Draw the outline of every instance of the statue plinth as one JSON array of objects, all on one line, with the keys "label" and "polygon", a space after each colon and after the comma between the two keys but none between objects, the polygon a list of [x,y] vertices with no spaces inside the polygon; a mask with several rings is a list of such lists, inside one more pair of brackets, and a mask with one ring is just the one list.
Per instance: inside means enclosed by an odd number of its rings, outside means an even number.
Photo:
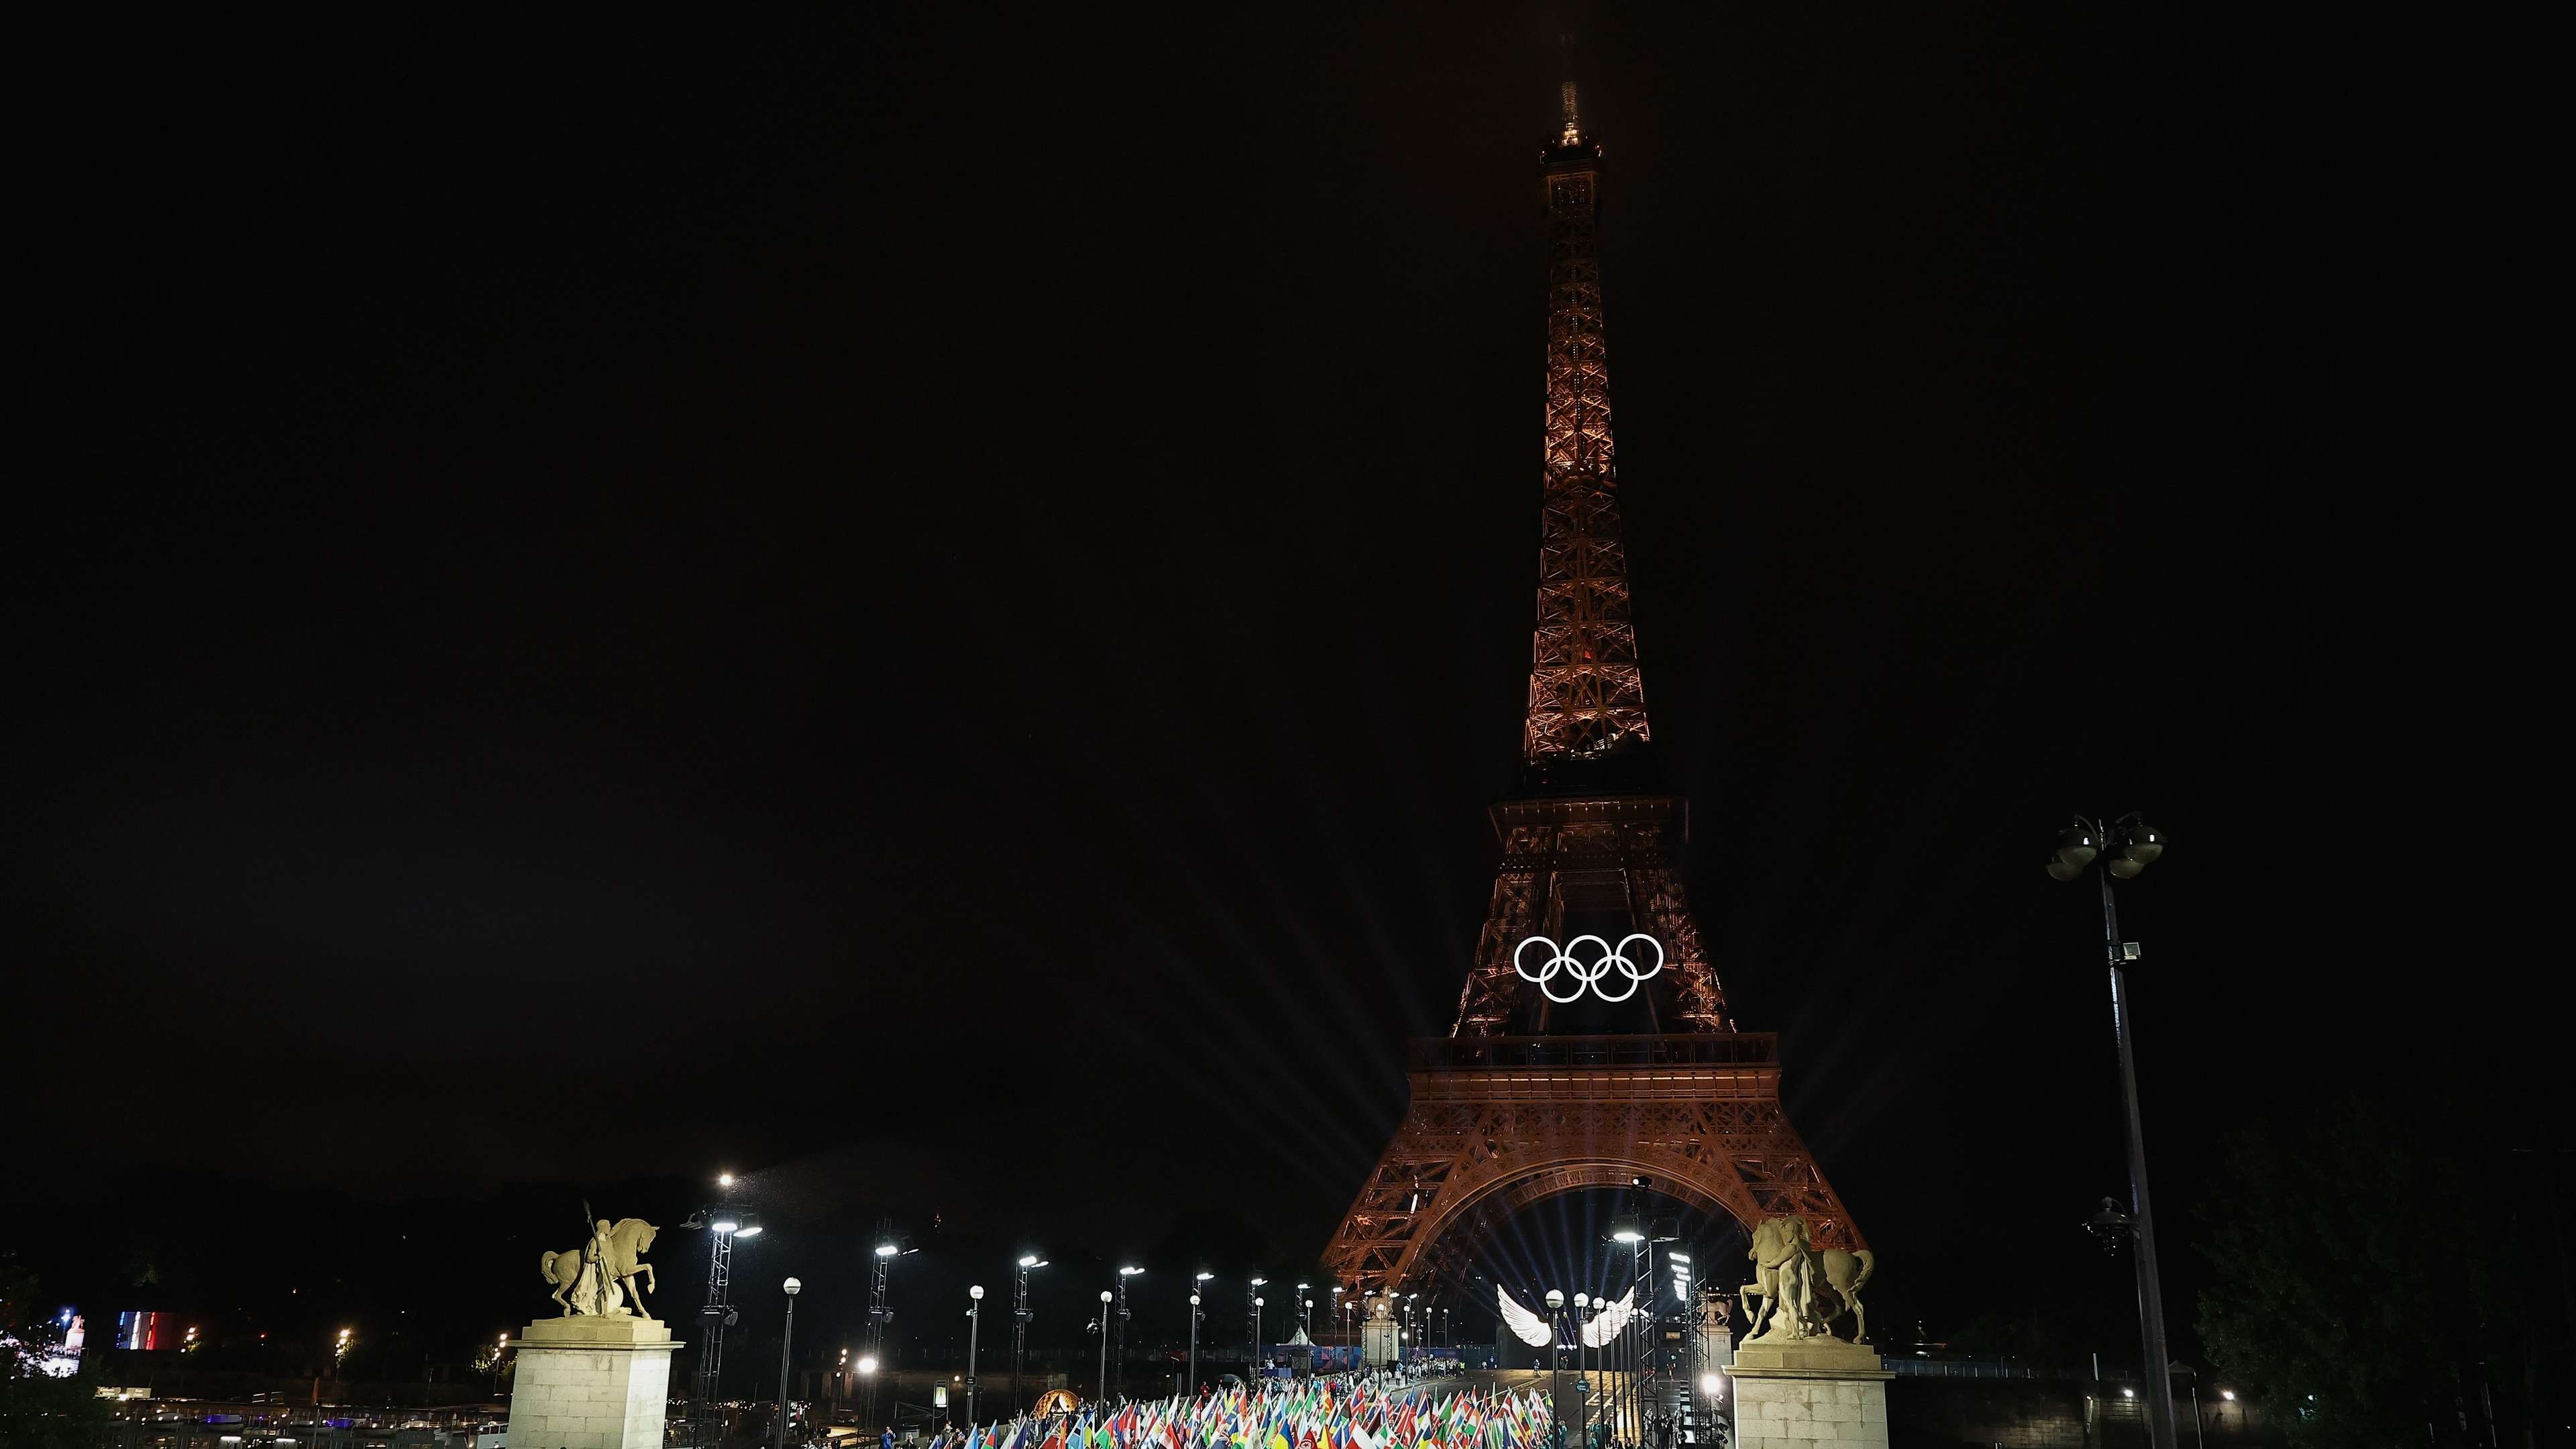
[{"label": "statue plinth", "polygon": [[1819,1440],[1856,1449],[1886,1449],[1889,1444],[1885,1382],[1893,1377],[1871,1347],[1821,1336],[1737,1344],[1734,1362],[1726,1371],[1734,1386],[1736,1449],[1816,1449]]},{"label": "statue plinth", "polygon": [[517,1354],[509,1421],[509,1443],[556,1449],[662,1449],[672,1353],[679,1346],[663,1321],[626,1315],[581,1315],[539,1320],[526,1326],[513,1342]]}]

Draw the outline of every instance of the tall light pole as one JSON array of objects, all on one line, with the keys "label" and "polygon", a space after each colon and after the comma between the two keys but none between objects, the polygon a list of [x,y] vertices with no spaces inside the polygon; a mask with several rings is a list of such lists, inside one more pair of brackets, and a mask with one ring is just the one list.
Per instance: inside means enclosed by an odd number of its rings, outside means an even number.
[{"label": "tall light pole", "polygon": [[1579,1290],[1574,1296],[1572,1320],[1575,1328],[1575,1350],[1579,1415],[1574,1427],[1577,1442],[1588,1449],[1590,1444],[1589,1431],[1593,1401],[1596,1395],[1591,1371],[1587,1366],[1587,1339],[1593,1299]]},{"label": "tall light pole", "polygon": [[[711,1444],[721,1435],[714,1406],[720,1398],[724,1332],[738,1322],[738,1313],[730,1303],[729,1288],[732,1256],[738,1242],[760,1235],[761,1227],[757,1214],[735,1212],[723,1201],[692,1216],[686,1225],[709,1230],[710,1258],[707,1292],[701,1306],[701,1348],[697,1363],[692,1417],[695,1443]],[[721,1173],[716,1180],[721,1194],[729,1194],[736,1180],[731,1173]]]},{"label": "tall light pole", "polygon": [[1098,1398],[1105,1412],[1108,1397],[1108,1345],[1111,1332],[1110,1309],[1114,1296],[1110,1290],[1102,1289],[1099,1295],[1101,1307],[1098,1329],[1101,1342],[1101,1353],[1098,1383]]},{"label": "tall light pole", "polygon": [[888,1327],[893,1316],[889,1301],[890,1269],[893,1259],[916,1250],[907,1241],[896,1233],[890,1220],[881,1219],[873,1252],[867,1336],[863,1351],[863,1375],[868,1378],[867,1416],[871,1425],[875,1424],[875,1401],[878,1380],[874,1376],[875,1370],[864,1366],[872,1362],[880,1368],[892,1368],[885,1346]]},{"label": "tall light pole", "polygon": [[2124,1104],[2131,1194],[2127,1226],[2100,1225],[2108,1246],[2124,1235],[2134,1240],[2144,1358],[2141,1389],[2145,1393],[2152,1449],[2178,1449],[2173,1417],[2164,1320],[2133,1055],[2134,1034],[2125,965],[2138,957],[2137,945],[2121,941],[2111,878],[2133,879],[2163,854],[2166,839],[2133,812],[2106,826],[2079,816],[2060,836],[2046,866],[2053,879],[2071,882],[2108,849],[2099,880],[2105,951]]},{"label": "tall light pole", "polygon": [[1311,1313],[1314,1306],[1313,1300],[1306,1296],[1310,1289],[1310,1285],[1301,1281],[1297,1286],[1298,1300],[1302,1305],[1300,1316],[1300,1326],[1310,1339],[1312,1334]]},{"label": "tall light pole", "polygon": [[[1650,1322],[1655,1304],[1654,1285],[1651,1279],[1652,1234],[1645,1220],[1633,1214],[1623,1214],[1612,1219],[1611,1240],[1632,1249],[1632,1307],[1628,1322],[1622,1326],[1613,1362],[1622,1375],[1620,1391],[1615,1398],[1617,1432],[1630,1436],[1631,1443],[1642,1439],[1643,1421],[1639,1374],[1644,1322]],[[1643,1178],[1634,1180],[1634,1185],[1642,1190],[1646,1184]],[[1638,1315],[1641,1311],[1649,1317],[1642,1323]]]},{"label": "tall light pole", "polygon": [[778,1402],[778,1417],[775,1440],[776,1449],[786,1449],[789,1391],[795,1299],[801,1290],[801,1282],[793,1276],[784,1279],[783,1289],[788,1301],[783,1337]]},{"label": "tall light pole", "polygon": [[1120,1397],[1124,1399],[1125,1343],[1125,1331],[1130,1315],[1127,1284],[1129,1279],[1146,1271],[1140,1266],[1126,1265],[1118,1269],[1116,1318],[1117,1322],[1117,1386]]},{"label": "tall light pole", "polygon": [[[1195,1362],[1199,1327],[1205,1316],[1201,1308],[1202,1296],[1199,1286],[1195,1286],[1189,1299],[1190,1309],[1188,1372],[1189,1378],[1188,1391],[1195,1397],[1197,1384]],[[1194,1285],[1203,1285],[1213,1278],[1213,1273],[1201,1271],[1195,1274]]]},{"label": "tall light pole", "polygon": [[1023,1254],[1016,1262],[1015,1303],[1013,1318],[1013,1358],[1011,1390],[1014,1401],[1014,1414],[1021,1412],[1025,1401],[1021,1380],[1026,1333],[1032,1314],[1029,1305],[1029,1275],[1032,1269],[1048,1266],[1048,1260],[1035,1253]]},{"label": "tall light pole", "polygon": [[1544,1297],[1550,1312],[1550,1351],[1552,1382],[1552,1393],[1550,1409],[1551,1429],[1557,1449],[1564,1449],[1566,1441],[1563,1408],[1563,1388],[1562,1375],[1565,1295],[1559,1290],[1550,1289]]},{"label": "tall light pole", "polygon": [[1260,1332],[1260,1310],[1265,1301],[1259,1294],[1259,1288],[1267,1282],[1266,1277],[1252,1276],[1247,1283],[1248,1313],[1251,1335],[1250,1359],[1246,1379],[1246,1388],[1250,1389],[1253,1379],[1257,1377],[1261,1359]]},{"label": "tall light pole", "polygon": [[970,1333],[969,1354],[964,1382],[966,1401],[966,1419],[970,1430],[976,1422],[977,1365],[980,1325],[980,1306],[986,1290],[980,1285],[974,1285],[969,1288],[970,1304]]}]

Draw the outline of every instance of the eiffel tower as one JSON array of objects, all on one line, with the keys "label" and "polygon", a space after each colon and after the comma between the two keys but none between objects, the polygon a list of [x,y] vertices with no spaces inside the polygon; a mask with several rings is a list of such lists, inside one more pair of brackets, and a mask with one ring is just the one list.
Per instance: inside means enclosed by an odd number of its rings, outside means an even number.
[{"label": "eiffel tower", "polygon": [[[1410,1044],[1410,1111],[1322,1256],[1327,1270],[1353,1294],[1456,1284],[1485,1240],[1521,1208],[1568,1192],[1638,1186],[1751,1227],[1769,1215],[1804,1215],[1820,1248],[1867,1246],[1780,1105],[1777,1036],[1737,1031],[1686,900],[1677,854],[1688,838],[1688,801],[1665,785],[1648,726],[1619,523],[1596,233],[1605,152],[1584,131],[1572,82],[1562,86],[1562,130],[1542,158],[1543,195],[1552,223],[1539,591],[1518,796],[1490,807],[1501,858],[1489,910],[1450,1036]],[[1543,982],[1545,962],[1563,955],[1576,969]]]}]

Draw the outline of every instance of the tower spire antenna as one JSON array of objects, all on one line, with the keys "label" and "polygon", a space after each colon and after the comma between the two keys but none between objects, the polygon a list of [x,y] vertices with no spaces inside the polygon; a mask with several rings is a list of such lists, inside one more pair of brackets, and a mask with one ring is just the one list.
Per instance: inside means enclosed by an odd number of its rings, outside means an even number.
[{"label": "tower spire antenna", "polygon": [[1562,122],[1560,144],[1571,146],[1581,143],[1582,135],[1576,82],[1570,79],[1562,82],[1560,87]]}]

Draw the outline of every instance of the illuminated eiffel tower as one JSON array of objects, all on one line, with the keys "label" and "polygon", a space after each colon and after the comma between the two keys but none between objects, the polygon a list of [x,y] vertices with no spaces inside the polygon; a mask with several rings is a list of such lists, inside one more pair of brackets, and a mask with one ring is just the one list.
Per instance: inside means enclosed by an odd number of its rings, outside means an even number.
[{"label": "illuminated eiffel tower", "polygon": [[1665,786],[1649,732],[1619,522],[1596,231],[1605,153],[1583,130],[1572,82],[1564,85],[1562,130],[1542,156],[1543,195],[1552,223],[1540,574],[1519,796],[1490,808],[1502,861],[1451,1035],[1411,1044],[1409,1113],[1322,1257],[1346,1291],[1420,1290],[1456,1280],[1489,1234],[1525,1206],[1569,1192],[1637,1185],[1752,1226],[1769,1215],[1805,1215],[1820,1247],[1864,1248],[1862,1237],[1780,1106],[1776,1037],[1736,1031],[1686,900],[1678,855],[1688,836],[1688,801]]}]

